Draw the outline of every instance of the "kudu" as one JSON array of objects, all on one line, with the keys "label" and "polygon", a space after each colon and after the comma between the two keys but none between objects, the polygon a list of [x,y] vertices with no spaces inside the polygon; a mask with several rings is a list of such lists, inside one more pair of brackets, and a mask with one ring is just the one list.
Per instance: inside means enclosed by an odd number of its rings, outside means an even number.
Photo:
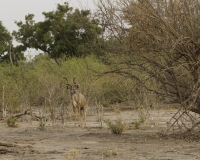
[{"label": "kudu", "polygon": [[82,94],[78,92],[77,91],[78,87],[79,89],[79,83],[78,85],[75,81],[75,77],[74,76],[73,81],[74,85],[73,86],[68,83],[68,79],[66,77],[62,77],[65,78],[67,82],[66,85],[67,89],[71,90],[70,91],[71,97],[73,108],[74,116],[75,124],[76,126],[76,121],[77,117],[76,112],[78,108],[78,112],[79,122],[80,126],[82,126],[82,115],[84,115],[84,124],[86,128],[86,111],[87,107],[86,100],[83,94]]}]

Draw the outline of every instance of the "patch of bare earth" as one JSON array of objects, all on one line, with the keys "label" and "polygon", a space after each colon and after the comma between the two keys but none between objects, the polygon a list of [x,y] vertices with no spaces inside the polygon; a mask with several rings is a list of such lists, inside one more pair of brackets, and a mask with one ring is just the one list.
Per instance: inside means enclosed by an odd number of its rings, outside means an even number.
[{"label": "patch of bare earth", "polygon": [[[46,128],[44,131],[38,129],[39,123],[38,121],[29,120],[20,122],[18,120],[18,127],[12,128],[7,127],[6,123],[2,121],[0,124],[0,135],[1,139],[0,144],[0,159],[5,160],[48,160],[52,159],[61,160],[71,159],[92,160],[111,160],[115,159],[130,160],[145,160],[149,159],[170,160],[177,160],[200,159],[200,137],[198,133],[186,135],[174,134],[162,136],[161,131],[167,129],[167,123],[176,111],[175,109],[169,109],[167,110],[153,110],[149,111],[149,115],[147,121],[138,129],[134,129],[134,123],[138,118],[138,112],[135,110],[131,110],[121,111],[121,116],[123,121],[133,126],[128,129],[121,135],[115,135],[111,133],[105,124],[100,128],[97,115],[87,116],[87,128],[75,127],[72,120],[68,121],[64,125],[59,122],[53,124],[49,122],[45,122]],[[105,119],[115,120],[117,117],[116,113],[106,111],[102,117]]]}]

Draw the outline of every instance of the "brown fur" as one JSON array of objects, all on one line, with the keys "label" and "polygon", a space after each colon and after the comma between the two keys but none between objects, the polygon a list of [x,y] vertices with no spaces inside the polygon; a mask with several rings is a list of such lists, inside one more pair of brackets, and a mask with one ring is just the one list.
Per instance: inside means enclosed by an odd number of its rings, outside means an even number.
[{"label": "brown fur", "polygon": [[78,87],[79,89],[79,85],[75,83],[75,78],[73,79],[74,85],[75,86],[73,86],[69,84],[68,85],[68,81],[64,76],[63,79],[64,77],[67,81],[67,85],[66,83],[67,89],[71,90],[70,91],[72,102],[74,115],[75,123],[76,126],[76,119],[77,115],[76,114],[78,109],[78,113],[79,121],[80,126],[82,126],[82,116],[84,116],[84,124],[86,128],[86,112],[87,106],[86,99],[83,94],[82,94],[78,92],[77,91]]}]

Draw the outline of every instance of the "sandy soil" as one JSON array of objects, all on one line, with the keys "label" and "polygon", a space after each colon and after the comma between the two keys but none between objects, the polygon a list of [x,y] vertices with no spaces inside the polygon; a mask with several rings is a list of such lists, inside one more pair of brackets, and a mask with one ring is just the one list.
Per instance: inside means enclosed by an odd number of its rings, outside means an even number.
[{"label": "sandy soil", "polygon": [[[87,119],[87,128],[75,127],[72,120],[68,121],[64,125],[58,122],[53,124],[49,122],[45,122],[46,128],[45,130],[39,130],[39,121],[34,121],[28,117],[28,115],[18,120],[18,127],[14,128],[7,127],[6,123],[3,121],[0,122],[0,138],[1,136],[0,145],[0,159],[5,160],[48,160],[52,159],[61,160],[72,160],[76,159],[87,160],[155,160],[185,160],[200,159],[200,137],[198,133],[192,137],[173,135],[161,136],[161,131],[167,129],[167,123],[176,111],[176,109],[160,110],[152,110],[148,112],[148,119],[139,129],[135,129],[133,124],[138,118],[138,111],[132,110],[121,111],[120,115],[124,121],[131,126],[121,135],[112,134],[104,123],[102,129],[98,121],[98,115],[89,115]],[[112,111],[108,111],[104,113],[103,118],[106,119],[115,120],[119,115]]]}]

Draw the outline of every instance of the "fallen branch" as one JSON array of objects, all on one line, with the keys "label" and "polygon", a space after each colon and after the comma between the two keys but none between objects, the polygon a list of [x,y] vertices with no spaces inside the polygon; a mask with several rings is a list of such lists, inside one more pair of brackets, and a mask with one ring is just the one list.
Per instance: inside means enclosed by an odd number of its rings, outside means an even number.
[{"label": "fallen branch", "polygon": [[27,110],[22,113],[19,113],[12,116],[9,118],[18,118],[24,115],[30,115],[31,113],[31,112]]},{"label": "fallen branch", "polygon": [[34,113],[32,113],[31,116],[32,116],[38,120],[39,121],[43,119],[47,119],[46,118],[45,116],[39,116]]},{"label": "fallen branch", "polygon": [[0,146],[9,147],[16,147],[16,145],[14,144],[12,144],[0,142]]},{"label": "fallen branch", "polygon": [[47,118],[43,116],[44,117],[39,116],[34,113],[31,113],[31,111],[27,110],[21,113],[16,114],[10,117],[11,118],[20,118],[22,116],[26,115],[30,115],[36,119],[36,120],[41,121],[39,120]]},{"label": "fallen branch", "polygon": [[0,149],[0,154],[13,153],[20,153],[18,151],[14,151],[6,149]]}]

